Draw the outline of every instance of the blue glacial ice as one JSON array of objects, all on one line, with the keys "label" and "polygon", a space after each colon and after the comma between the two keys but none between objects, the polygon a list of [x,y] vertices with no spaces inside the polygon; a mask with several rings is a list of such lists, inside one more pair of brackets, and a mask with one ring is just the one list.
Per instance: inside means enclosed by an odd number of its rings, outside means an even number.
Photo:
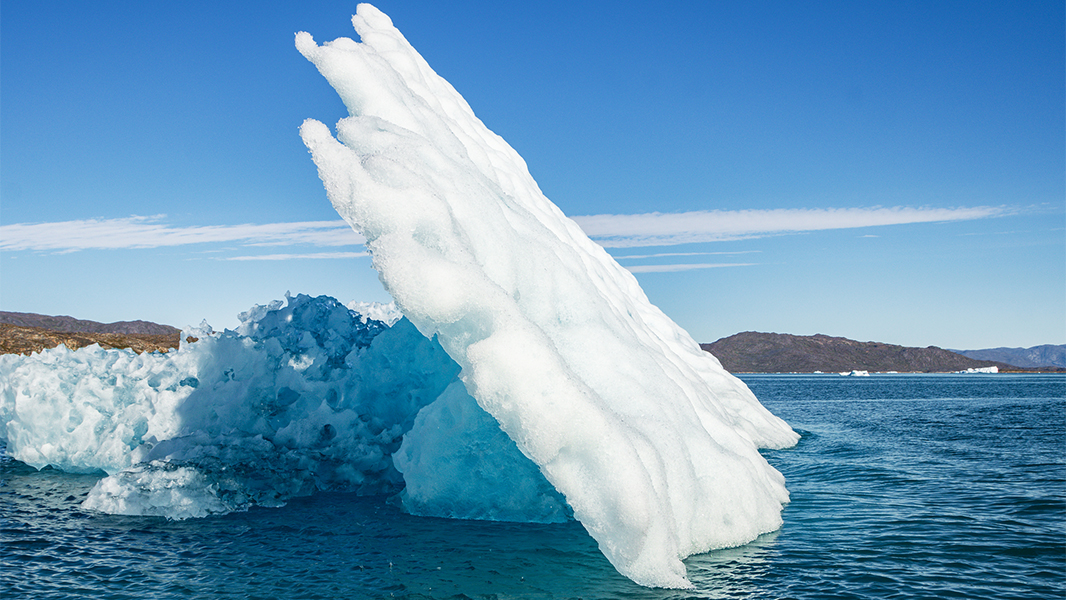
[{"label": "blue glacial ice", "polygon": [[73,472],[101,472],[107,475],[92,491],[83,506],[104,512],[187,518],[244,509],[252,505],[276,506],[290,498],[322,489],[391,494],[402,488],[403,479],[390,460],[421,408],[433,402],[455,380],[459,368],[432,339],[425,338],[405,319],[392,326],[364,317],[331,298],[300,295],[243,312],[237,331],[214,332],[206,325],[184,332],[181,347],[173,352],[137,354],[127,350],[105,350],[95,345],[72,352],[62,347],[27,356],[0,355],[0,436],[10,456],[38,468],[49,466]]},{"label": "blue glacial ice", "polygon": [[[764,409],[750,391],[645,297],[636,280],[543,195],[518,154],[480,121],[455,89],[435,73],[382,12],[363,3],[351,21],[362,42],[342,38],[319,46],[307,32],[296,34],[296,48],[315,65],[341,97],[350,115],[336,125],[336,138],[326,125],[309,118],[300,128],[334,208],[365,238],[381,280],[404,315],[424,336],[434,337],[461,368],[459,377],[466,392],[539,469],[621,573],[646,586],[688,587],[682,557],[716,548],[739,545],[780,526],[782,505],[789,500],[782,476],[759,455],[758,447],[787,447],[799,438],[787,425]],[[410,506],[427,513],[456,501],[449,485],[418,486],[408,480]],[[423,460],[407,442],[393,462],[413,475]],[[465,414],[456,387],[449,415]]]}]

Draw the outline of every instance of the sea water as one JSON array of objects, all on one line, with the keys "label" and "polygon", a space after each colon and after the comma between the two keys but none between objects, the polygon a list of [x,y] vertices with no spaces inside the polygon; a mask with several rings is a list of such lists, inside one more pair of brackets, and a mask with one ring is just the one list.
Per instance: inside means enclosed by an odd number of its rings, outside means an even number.
[{"label": "sea water", "polygon": [[786,477],[791,494],[782,529],[742,547],[689,557],[685,562],[695,591],[640,588],[614,570],[579,523],[522,524],[415,517],[402,512],[393,498],[327,493],[292,500],[285,506],[182,521],[91,513],[78,506],[99,477],[33,469],[6,456],[0,459],[0,598],[953,598],[1062,598],[1066,589],[1066,375],[875,375],[866,379],[824,375],[742,375],[765,406],[792,424],[803,436],[797,447],[763,453]]}]

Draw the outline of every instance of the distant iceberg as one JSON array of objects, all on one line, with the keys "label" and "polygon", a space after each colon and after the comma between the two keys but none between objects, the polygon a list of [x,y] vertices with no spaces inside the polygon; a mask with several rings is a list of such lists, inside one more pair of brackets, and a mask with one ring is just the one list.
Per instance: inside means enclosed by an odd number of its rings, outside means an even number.
[{"label": "distant iceberg", "polygon": [[[764,409],[748,389],[648,300],[633,277],[544,197],[518,154],[477,119],[464,99],[426,63],[382,12],[363,3],[352,21],[362,43],[343,38],[318,46],[307,32],[296,35],[296,45],[336,89],[351,115],[337,123],[336,140],[327,126],[309,118],[300,129],[335,209],[366,238],[381,280],[405,316],[427,337],[436,336],[444,350],[460,365],[462,385],[561,495],[618,571],[646,586],[688,587],[682,558],[714,548],[739,545],[781,526],[781,505],[789,500],[782,476],[762,459],[758,447],[789,447],[799,438],[787,425]],[[418,509],[428,514],[463,514],[464,508],[448,486],[419,488]],[[459,401],[449,414],[465,414]]]},{"label": "distant iceberg", "polygon": [[998,366],[990,366],[986,367],[973,367],[965,369],[966,370],[956,371],[956,373],[967,374],[997,374],[999,371]]}]

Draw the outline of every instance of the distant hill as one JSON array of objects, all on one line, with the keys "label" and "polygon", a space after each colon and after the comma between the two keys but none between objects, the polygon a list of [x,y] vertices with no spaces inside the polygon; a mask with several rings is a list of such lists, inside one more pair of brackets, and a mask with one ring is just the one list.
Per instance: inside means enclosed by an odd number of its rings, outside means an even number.
[{"label": "distant hill", "polygon": [[1041,345],[1028,348],[1008,348],[1004,347],[978,350],[951,350],[951,351],[973,359],[991,361],[996,361],[1024,368],[1057,367],[1066,368],[1066,345]]},{"label": "distant hill", "polygon": [[7,323],[0,323],[0,354],[26,354],[56,347],[61,344],[72,350],[98,343],[103,348],[130,349],[138,353],[158,351],[166,352],[179,346],[180,334],[161,335],[101,333],[58,332],[42,328],[24,327]]},{"label": "distant hill", "polygon": [[107,324],[64,316],[50,316],[31,313],[0,312],[0,354],[26,354],[56,347],[61,344],[72,350],[97,343],[104,348],[128,348],[137,352],[166,351],[179,346],[181,330],[173,327],[144,321],[126,321]]},{"label": "distant hill", "polygon": [[1011,370],[1011,365],[992,361],[976,360],[938,347],[916,348],[873,342],[860,342],[844,338],[824,335],[802,336],[772,333],[744,332],[707,344],[700,344],[702,348],[717,357],[728,371],[762,373],[813,372],[842,372],[856,370],[876,372],[894,371],[903,372],[951,372],[980,367],[996,366],[1003,370]]},{"label": "distant hill", "polygon": [[35,327],[58,332],[79,333],[102,333],[125,334],[154,335],[180,335],[180,329],[169,326],[140,320],[134,321],[121,321],[107,324],[94,321],[77,319],[69,316],[51,316],[32,313],[25,313],[0,311],[0,322],[25,327]]}]

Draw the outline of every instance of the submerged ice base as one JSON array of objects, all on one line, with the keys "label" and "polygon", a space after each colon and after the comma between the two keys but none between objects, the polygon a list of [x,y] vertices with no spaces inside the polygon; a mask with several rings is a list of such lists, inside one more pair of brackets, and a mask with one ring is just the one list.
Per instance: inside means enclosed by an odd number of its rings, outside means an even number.
[{"label": "submerged ice base", "polygon": [[351,115],[337,123],[336,140],[324,124],[308,119],[300,129],[335,209],[366,239],[381,280],[404,314],[425,336],[435,336],[460,367],[464,387],[559,492],[617,570],[640,584],[667,587],[688,587],[681,558],[713,548],[740,545],[781,525],[780,511],[788,496],[782,476],[762,459],[757,448],[791,446],[799,438],[787,425],[764,409],[748,389],[648,300],[634,278],[543,196],[518,153],[479,121],[463,98],[425,62],[383,13],[363,3],[352,21],[361,43],[343,37],[319,47],[307,32],[296,35],[296,45],[336,89]]}]

